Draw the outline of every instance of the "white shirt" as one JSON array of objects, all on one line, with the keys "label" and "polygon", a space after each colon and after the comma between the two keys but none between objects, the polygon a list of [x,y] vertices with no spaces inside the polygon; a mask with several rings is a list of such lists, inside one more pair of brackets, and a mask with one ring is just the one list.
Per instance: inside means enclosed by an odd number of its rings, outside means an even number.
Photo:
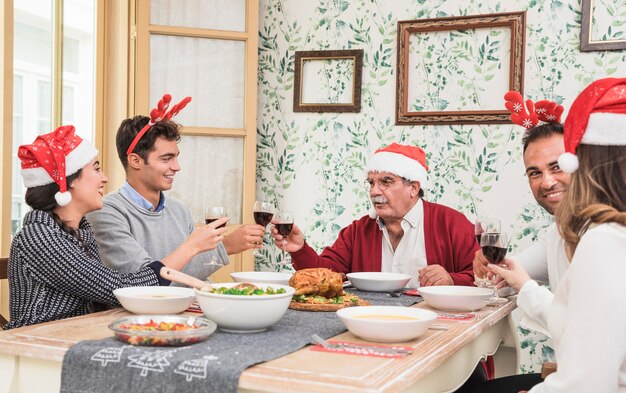
[{"label": "white shirt", "polygon": [[403,218],[401,222],[401,227],[403,230],[403,236],[394,253],[388,231],[380,217],[377,221],[383,233],[382,244],[382,252],[381,271],[407,274],[413,277],[406,287],[416,288],[419,287],[418,269],[427,265],[424,235],[424,222],[423,202],[421,197],[415,205]]},{"label": "white shirt", "polygon": [[553,299],[553,293],[557,290],[559,282],[565,274],[570,265],[565,250],[564,242],[555,223],[545,229],[538,242],[511,258],[521,264],[533,280],[547,282],[550,288],[535,286],[531,289],[520,293],[517,300],[518,307],[523,311],[525,315],[520,324],[547,334],[547,327],[545,323],[548,311]]},{"label": "white shirt", "polygon": [[[547,324],[553,338],[558,367],[557,372],[548,376],[544,382],[531,389],[531,393],[583,392],[626,393],[626,286],[623,281],[626,276],[626,227],[615,223],[597,225],[585,233],[578,245],[569,268],[561,281],[548,315]],[[522,287],[520,294],[537,286],[536,282],[530,280]]]}]

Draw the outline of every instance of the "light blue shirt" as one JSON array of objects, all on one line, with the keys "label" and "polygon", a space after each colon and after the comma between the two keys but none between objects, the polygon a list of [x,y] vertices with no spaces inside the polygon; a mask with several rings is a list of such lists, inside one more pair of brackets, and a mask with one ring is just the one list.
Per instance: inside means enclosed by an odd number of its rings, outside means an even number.
[{"label": "light blue shirt", "polygon": [[126,181],[120,189],[120,193],[121,193],[125,196],[131,201],[140,207],[144,208],[146,210],[154,212],[161,212],[165,207],[165,200],[164,193],[160,192],[159,202],[156,208],[146,199],[141,195]]}]

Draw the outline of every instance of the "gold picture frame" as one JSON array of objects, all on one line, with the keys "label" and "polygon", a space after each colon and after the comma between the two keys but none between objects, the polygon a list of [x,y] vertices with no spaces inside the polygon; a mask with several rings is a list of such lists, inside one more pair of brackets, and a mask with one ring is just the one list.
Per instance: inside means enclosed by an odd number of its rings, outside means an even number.
[{"label": "gold picture frame", "polygon": [[293,112],[361,112],[361,93],[363,58],[363,50],[324,50],[320,51],[295,51]]},{"label": "gold picture frame", "polygon": [[597,40],[593,38],[593,27],[594,17],[600,18],[600,13],[595,10],[595,0],[582,0],[581,5],[582,17],[580,43],[580,52],[612,50],[622,50],[626,49],[626,39],[608,40]]},{"label": "gold picture frame", "polygon": [[[509,123],[509,113],[504,107],[503,95],[510,90],[520,91],[523,95],[523,82],[526,12],[509,13],[403,21],[398,22],[397,36],[398,40],[397,58],[396,125],[483,124]],[[483,95],[488,97],[491,102],[483,106],[477,98],[467,97],[458,98],[464,76],[471,77],[483,69],[488,70]],[[497,63],[493,58],[485,57],[485,41],[489,50],[498,50],[504,60]],[[442,58],[450,60],[458,69],[453,75],[452,70],[441,67],[453,67],[438,59],[432,59],[434,51]],[[447,84],[442,74],[458,78],[455,82]],[[474,49],[472,44],[479,35],[484,41]],[[420,95],[427,96],[425,92],[435,91],[430,95],[439,99],[421,99]],[[455,50],[459,46],[467,51],[455,57]],[[445,106],[451,102],[459,106],[451,109]],[[455,97],[446,101],[441,99],[442,96]],[[428,40],[438,43],[439,47],[435,48]],[[501,67],[507,60],[509,68]],[[429,100],[430,106],[420,104]],[[491,88],[485,87],[494,83],[498,84]],[[510,35],[510,39],[498,39]],[[412,72],[415,80],[409,80]],[[420,50],[421,46],[427,46],[425,50]],[[465,73],[471,67],[472,73]],[[419,72],[422,78],[416,77]]]}]

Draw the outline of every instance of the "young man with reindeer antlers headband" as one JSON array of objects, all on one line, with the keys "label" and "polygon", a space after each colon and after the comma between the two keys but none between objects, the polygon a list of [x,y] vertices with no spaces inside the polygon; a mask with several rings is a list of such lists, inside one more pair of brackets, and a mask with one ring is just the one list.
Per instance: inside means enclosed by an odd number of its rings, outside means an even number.
[{"label": "young man with reindeer antlers headband", "polygon": [[[546,323],[555,343],[555,352],[558,369],[532,388],[528,393],[603,392],[626,392],[626,287],[623,282],[626,271],[626,78],[605,78],[592,83],[574,100],[564,124],[564,139],[565,151],[558,160],[561,169],[572,174],[569,190],[556,212],[557,225],[565,244],[567,255],[571,257],[571,263],[551,303]],[[520,391],[513,376],[476,386],[473,391],[482,393],[512,391]],[[515,262],[505,259],[508,270],[495,265],[489,265],[489,270],[510,282],[524,273]],[[527,276],[517,300],[538,285]]]},{"label": "young man with reindeer antlers headband", "polygon": [[[225,229],[219,227],[227,222],[229,218],[222,218],[210,224],[196,228],[190,210],[180,202],[172,198],[165,198],[163,191],[171,189],[175,174],[181,169],[178,162],[180,133],[178,124],[170,120],[192,99],[187,97],[168,111],[171,96],[167,93],[151,112],[150,117],[138,116],[123,120],[116,134],[116,145],[118,154],[126,173],[126,182],[119,190],[104,197],[102,209],[89,215],[100,248],[103,262],[118,271],[130,273],[155,260],[181,259],[189,262],[183,271],[200,279],[205,279],[220,267],[229,263],[228,254],[237,253],[260,246],[265,228],[257,225],[244,225],[229,235],[224,236]],[[199,245],[206,239],[216,234],[220,242],[215,249],[204,251]]]},{"label": "young man with reindeer antlers headband", "polygon": [[[524,102],[520,93],[516,91],[509,91],[504,97],[506,101],[505,106],[511,113],[511,121],[525,128],[523,139],[523,157],[526,173],[532,193],[537,202],[552,216],[561,202],[570,183],[571,176],[559,168],[558,157],[565,152],[563,137],[563,125],[559,122],[564,108],[552,101],[542,100],[534,103],[530,100]],[[510,259],[517,261],[533,279],[548,283],[550,289],[543,287],[537,287],[518,300],[518,306],[524,313],[520,325],[545,333],[547,328],[544,321],[550,304],[559,282],[569,266],[569,261],[566,255],[563,241],[554,223],[545,229],[541,235],[539,241]],[[480,249],[476,254],[473,263],[475,276],[479,278],[488,273],[488,262]],[[519,282],[513,281],[510,286],[519,291],[521,287]]]}]

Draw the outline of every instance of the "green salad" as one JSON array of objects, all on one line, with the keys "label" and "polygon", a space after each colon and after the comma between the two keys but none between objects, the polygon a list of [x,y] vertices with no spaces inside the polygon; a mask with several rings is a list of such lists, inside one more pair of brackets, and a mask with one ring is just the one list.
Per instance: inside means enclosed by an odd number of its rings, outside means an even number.
[{"label": "green salad", "polygon": [[284,288],[275,289],[268,286],[265,290],[261,288],[248,288],[250,287],[242,288],[232,288],[222,287],[214,288],[212,292],[216,294],[235,295],[251,296],[254,295],[271,295],[287,293]]}]

